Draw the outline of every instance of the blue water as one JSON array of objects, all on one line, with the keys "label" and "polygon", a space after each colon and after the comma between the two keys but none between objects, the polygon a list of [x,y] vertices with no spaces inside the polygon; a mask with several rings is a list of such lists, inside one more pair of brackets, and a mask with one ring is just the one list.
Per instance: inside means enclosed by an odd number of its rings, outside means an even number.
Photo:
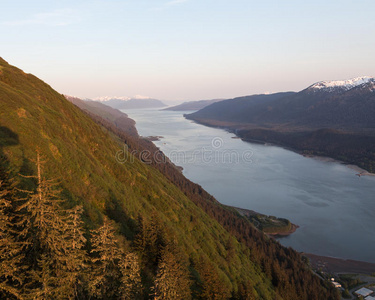
[{"label": "blue water", "polygon": [[342,258],[375,262],[375,177],[366,176],[358,177],[355,171],[342,164],[335,162],[327,162],[305,157],[283,148],[244,142],[224,130],[202,126],[184,118],[182,112],[150,110],[127,110],[127,114],[137,122],[136,127],[142,136],[164,136],[154,143],[177,165],[182,166],[184,175],[191,180],[199,184],[219,201],[224,204],[255,210],[264,214],[287,218],[300,227],[293,235],[279,239],[283,245],[290,246],[299,251]]}]

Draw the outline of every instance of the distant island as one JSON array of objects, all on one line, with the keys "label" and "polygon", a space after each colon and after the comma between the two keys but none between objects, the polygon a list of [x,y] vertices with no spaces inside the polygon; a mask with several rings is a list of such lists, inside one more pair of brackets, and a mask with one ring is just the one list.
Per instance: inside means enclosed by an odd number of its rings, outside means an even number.
[{"label": "distant island", "polygon": [[190,101],[182,103],[182,104],[166,108],[163,110],[176,111],[190,111],[203,109],[205,107],[217,102],[223,101],[225,99],[214,99],[210,100],[206,100]]}]

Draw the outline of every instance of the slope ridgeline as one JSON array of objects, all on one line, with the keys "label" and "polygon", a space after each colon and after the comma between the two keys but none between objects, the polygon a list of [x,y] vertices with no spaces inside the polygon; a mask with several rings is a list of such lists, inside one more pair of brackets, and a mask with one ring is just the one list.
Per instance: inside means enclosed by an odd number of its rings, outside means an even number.
[{"label": "slope ridgeline", "polygon": [[255,95],[227,100],[215,103],[199,111],[185,116],[189,119],[211,126],[217,126],[229,129],[245,140],[272,143],[290,148],[305,154],[328,156],[349,163],[356,164],[371,172],[375,172],[375,154],[373,150],[375,146],[375,95],[375,79],[371,77],[361,77],[346,81],[326,81],[317,83],[297,93],[280,93],[268,95]]}]

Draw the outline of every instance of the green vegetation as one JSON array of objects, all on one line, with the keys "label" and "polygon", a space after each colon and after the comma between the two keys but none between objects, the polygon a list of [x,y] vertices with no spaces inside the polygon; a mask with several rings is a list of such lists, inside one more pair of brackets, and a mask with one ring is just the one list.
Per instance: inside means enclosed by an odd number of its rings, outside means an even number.
[{"label": "green vegetation", "polygon": [[[189,181],[170,163],[158,164],[153,160],[148,166],[136,155],[129,154],[147,150],[154,155],[158,151],[151,143],[120,131],[107,120],[83,112],[37,78],[9,65],[0,58],[1,71],[0,76],[0,204],[0,298],[20,299],[34,296],[38,299],[172,299],[177,295],[183,299],[279,299],[338,299],[336,291],[313,274],[295,251],[285,248],[262,234],[236,212],[221,205],[200,187]],[[116,152],[128,158],[118,162]],[[37,153],[42,154],[44,163],[37,159]]]},{"label": "green vegetation", "polygon": [[256,228],[268,234],[274,235],[283,234],[287,235],[293,233],[298,227],[290,222],[288,219],[275,217],[276,216],[268,216],[251,210],[233,207],[230,207],[238,211],[242,215],[246,217]]},{"label": "green vegetation", "polygon": [[346,299],[352,299],[352,297],[348,289],[345,289],[342,293],[342,297]]},{"label": "green vegetation", "polygon": [[339,277],[338,281],[342,286],[345,289],[349,290],[366,283],[357,278],[356,279],[357,275],[355,274],[340,274]]},{"label": "green vegetation", "polygon": [[256,214],[248,217],[251,222],[259,229],[266,233],[273,234],[285,233],[289,232],[292,228],[292,225],[290,221],[284,218],[278,218],[274,216],[268,216],[260,214]]}]

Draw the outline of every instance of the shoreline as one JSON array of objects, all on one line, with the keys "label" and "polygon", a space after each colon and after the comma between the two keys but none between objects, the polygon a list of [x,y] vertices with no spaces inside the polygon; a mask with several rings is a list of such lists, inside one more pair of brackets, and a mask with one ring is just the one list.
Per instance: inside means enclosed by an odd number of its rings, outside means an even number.
[{"label": "shoreline", "polygon": [[266,234],[275,238],[275,239],[280,238],[282,238],[290,235],[294,233],[300,226],[293,223],[291,223],[291,229],[289,231],[283,232],[270,233],[266,233]]},{"label": "shoreline", "polygon": [[[340,258],[336,257],[326,256],[310,253],[300,252],[301,255],[306,257],[309,259],[312,269],[316,270],[320,270],[327,273],[343,273],[364,274],[371,275],[375,273],[375,263],[351,259]],[[274,239],[281,238],[285,237],[295,232],[299,227],[298,225],[291,223],[293,228],[289,231],[284,233],[276,233],[274,234],[262,232],[270,237]],[[248,209],[241,208],[232,206],[227,206],[234,209],[244,216],[249,215],[254,215],[259,214],[258,212]]]},{"label": "shoreline", "polygon": [[[276,238],[280,237],[280,238],[288,236],[294,233],[300,226],[292,223],[288,220],[290,222],[291,226],[290,230],[286,231],[279,232],[277,231],[270,233],[264,231],[259,229],[261,231],[265,234],[271,237],[276,239]],[[240,214],[240,215],[248,217],[250,216],[261,215],[269,217],[269,216],[259,213],[253,210],[242,208],[231,206],[227,206],[234,209]],[[253,223],[254,227],[258,229],[255,225]]]},{"label": "shoreline", "polygon": [[[235,125],[231,125],[234,127],[230,127],[230,124],[226,125],[212,124],[208,122],[201,121],[193,119],[186,118],[185,113],[183,116],[188,120],[192,121],[198,124],[205,126],[224,130],[235,135],[236,136],[232,138],[238,138],[245,142],[266,145],[276,146],[293,152],[308,158],[316,159],[316,160],[324,162],[333,162],[341,164],[352,170],[357,172],[355,175],[359,177],[364,176],[375,176],[375,173],[368,172],[368,171],[356,165],[342,161],[336,159],[331,157],[308,154],[304,154],[303,152],[298,150],[281,144],[275,143],[271,143],[260,140],[253,139],[241,137],[237,132],[238,129],[234,128]],[[216,120],[211,120],[214,121]]]},{"label": "shoreline", "polygon": [[375,176],[375,173],[371,173],[360,167],[356,165],[352,164],[345,163],[344,161],[341,161],[330,157],[314,155],[306,155],[299,153],[305,157],[315,159],[322,162],[332,162],[344,165],[348,168],[357,172],[356,176]]},{"label": "shoreline", "polygon": [[165,137],[161,136],[147,136],[145,137],[141,136],[141,138],[142,138],[149,141],[153,142],[155,141],[159,141]]},{"label": "shoreline", "polygon": [[375,273],[375,263],[355,260],[349,259],[345,259],[333,257],[317,255],[316,254],[308,253],[301,252],[301,255],[306,256],[310,261],[311,267],[317,270],[321,270],[327,273],[345,273],[364,274],[371,275]]}]

